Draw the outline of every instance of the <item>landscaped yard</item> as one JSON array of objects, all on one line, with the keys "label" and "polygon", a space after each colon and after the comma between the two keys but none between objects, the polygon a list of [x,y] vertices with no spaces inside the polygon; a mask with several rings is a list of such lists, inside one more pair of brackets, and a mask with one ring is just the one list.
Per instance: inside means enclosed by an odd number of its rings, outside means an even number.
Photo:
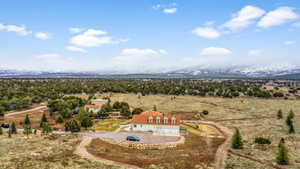
[{"label": "landscaped yard", "polygon": [[95,124],[93,128],[96,130],[103,131],[115,131],[118,127],[119,129],[120,124],[125,122],[125,120],[106,120],[99,122]]}]

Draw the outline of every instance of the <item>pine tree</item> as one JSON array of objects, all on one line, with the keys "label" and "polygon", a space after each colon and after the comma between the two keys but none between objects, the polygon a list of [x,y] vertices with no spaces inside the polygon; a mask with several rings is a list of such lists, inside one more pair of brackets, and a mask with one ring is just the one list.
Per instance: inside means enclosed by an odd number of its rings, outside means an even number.
[{"label": "pine tree", "polygon": [[290,110],[290,113],[289,111],[288,118],[289,116],[292,120],[294,118],[294,114],[293,110]]},{"label": "pine tree", "polygon": [[289,126],[289,134],[291,134],[295,133],[294,124],[293,126],[293,122],[292,120]]},{"label": "pine tree", "polygon": [[24,125],[31,125],[30,119],[27,113],[24,120]]},{"label": "pine tree", "polygon": [[232,138],[232,148],[235,149],[242,149],[243,147],[243,145],[242,138],[238,129],[236,127],[235,132]]},{"label": "pine tree", "polygon": [[64,121],[62,117],[63,116],[59,116],[56,120],[56,123],[63,123]]},{"label": "pine tree", "polygon": [[277,118],[280,119],[284,118],[283,117],[283,114],[281,109],[279,110],[278,110],[277,114]]},{"label": "pine tree", "polygon": [[17,129],[15,123],[16,122],[12,122],[11,127],[10,125],[11,134],[17,134]]},{"label": "pine tree", "polygon": [[23,134],[27,135],[27,136],[31,134],[32,134],[32,129],[30,125],[25,125],[24,128]]},{"label": "pine tree", "polygon": [[43,114],[43,115],[40,122],[40,128],[43,128],[43,124],[48,122],[47,118],[45,114]]},{"label": "pine tree", "polygon": [[153,107],[153,111],[157,111],[157,108],[155,104]]},{"label": "pine tree", "polygon": [[278,151],[276,156],[276,160],[278,164],[283,165],[287,165],[289,162],[288,151],[284,143],[285,142],[280,141],[279,145],[278,146]]},{"label": "pine tree", "polygon": [[3,135],[3,130],[1,126],[0,127],[0,135]]},{"label": "pine tree", "polygon": [[52,130],[48,123],[46,121],[43,125],[42,133],[45,134],[51,133],[52,131]]},{"label": "pine tree", "polygon": [[292,117],[291,116],[287,116],[286,122],[287,126],[288,126],[292,125],[290,124],[294,122],[292,122]]}]

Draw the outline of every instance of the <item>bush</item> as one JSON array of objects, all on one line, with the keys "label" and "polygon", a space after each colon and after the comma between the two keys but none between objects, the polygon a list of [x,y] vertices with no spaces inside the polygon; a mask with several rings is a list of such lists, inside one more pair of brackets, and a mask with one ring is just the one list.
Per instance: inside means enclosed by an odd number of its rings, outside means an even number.
[{"label": "bush", "polygon": [[210,113],[206,110],[204,110],[203,109],[202,114],[207,115]]},{"label": "bush", "polygon": [[70,119],[72,120],[68,120],[65,124],[64,127],[65,125],[65,131],[71,131],[72,133],[77,132],[81,131],[80,130],[80,126],[78,122],[74,119]]},{"label": "bush", "polygon": [[257,137],[257,139],[256,137],[254,142],[257,144],[271,144],[271,141],[269,139],[261,137]]}]

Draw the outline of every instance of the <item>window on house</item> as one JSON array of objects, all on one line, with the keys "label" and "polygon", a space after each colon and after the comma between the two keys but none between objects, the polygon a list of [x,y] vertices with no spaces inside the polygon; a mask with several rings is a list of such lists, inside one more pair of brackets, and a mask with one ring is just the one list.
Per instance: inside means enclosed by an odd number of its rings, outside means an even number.
[{"label": "window on house", "polygon": [[156,119],[156,123],[160,123],[160,117],[157,117]]},{"label": "window on house", "polygon": [[164,119],[164,123],[167,124],[168,122],[168,118],[166,116]]},{"label": "window on house", "polygon": [[148,118],[148,123],[152,123],[153,121],[153,117],[151,116],[149,117]]},{"label": "window on house", "polygon": [[172,124],[176,124],[176,118],[174,117],[172,117]]}]

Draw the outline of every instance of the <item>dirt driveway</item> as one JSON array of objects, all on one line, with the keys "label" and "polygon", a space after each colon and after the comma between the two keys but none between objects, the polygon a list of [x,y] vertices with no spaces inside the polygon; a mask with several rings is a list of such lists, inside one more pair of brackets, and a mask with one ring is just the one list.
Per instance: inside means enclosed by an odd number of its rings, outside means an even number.
[{"label": "dirt driveway", "polygon": [[180,138],[181,137],[173,136],[163,136],[153,135],[150,133],[132,132],[100,132],[98,133],[85,133],[84,136],[94,138],[98,138],[113,139],[120,142],[126,141],[127,136],[136,136],[140,138],[140,139],[139,143],[148,144],[160,144],[170,142],[174,142],[179,140]]}]

